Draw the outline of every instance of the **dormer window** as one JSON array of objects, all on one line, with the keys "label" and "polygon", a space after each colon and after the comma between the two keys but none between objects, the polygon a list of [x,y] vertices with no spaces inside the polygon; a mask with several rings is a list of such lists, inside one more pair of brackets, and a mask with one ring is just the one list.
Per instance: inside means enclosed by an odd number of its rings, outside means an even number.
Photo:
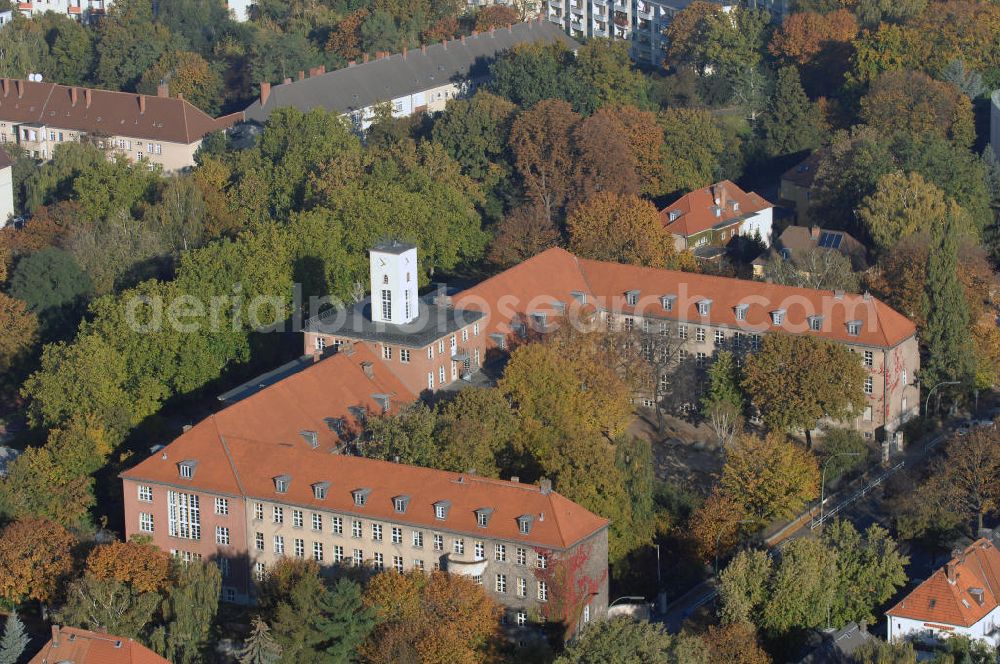
[{"label": "dormer window", "polygon": [[355,489],[357,490],[352,491],[353,500],[355,505],[360,507],[366,505],[367,499],[371,492],[371,489],[367,488]]},{"label": "dormer window", "polygon": [[332,417],[328,417],[323,419],[324,421],[330,431],[334,432],[339,436],[343,435],[344,426],[344,422],[343,418]]},{"label": "dormer window", "polygon": [[312,484],[314,498],[318,500],[326,500],[331,482],[323,481]]},{"label": "dormer window", "polygon": [[712,301],[708,299],[704,299],[697,302],[697,307],[699,315],[703,316],[707,316],[709,314]]},{"label": "dormer window", "polygon": [[477,525],[481,528],[486,528],[494,510],[491,508],[481,508],[475,511],[477,520]]},{"label": "dormer window", "polygon": [[770,313],[772,320],[773,325],[779,325],[783,324],[784,318],[786,313],[784,309],[777,309]]},{"label": "dormer window", "polygon": [[282,494],[287,493],[291,480],[291,476],[287,475],[279,475],[281,476],[274,477],[273,480],[276,492]]},{"label": "dormer window", "polygon": [[674,222],[679,218],[681,214],[680,210],[673,210],[668,213],[668,218],[669,222]]},{"label": "dormer window", "polygon": [[449,500],[434,502],[434,512],[436,520],[444,520],[447,518],[451,504]]},{"label": "dormer window", "polygon": [[579,291],[571,291],[571,295],[579,304],[583,305],[587,303],[587,296],[585,292]]},{"label": "dormer window", "polygon": [[745,321],[747,313],[749,306],[748,304],[738,304],[734,309],[736,320],[741,321]]},{"label": "dormer window", "polygon": [[739,211],[739,202],[737,201],[731,201],[731,207],[734,213]]},{"label": "dormer window", "polygon": [[318,435],[316,431],[310,431],[306,430],[299,432],[303,437],[307,443],[313,450],[319,447]]},{"label": "dormer window", "polygon": [[857,320],[852,321],[848,321],[846,325],[848,335],[853,336],[859,336],[861,327],[861,321]]},{"label": "dormer window", "polygon": [[626,303],[631,306],[635,306],[638,302],[640,291],[638,290],[629,290],[625,294]]},{"label": "dormer window", "polygon": [[547,324],[547,313],[533,313],[532,317],[538,330],[541,331],[545,331]]},{"label": "dormer window", "polygon": [[556,312],[561,314],[565,313],[566,307],[565,303],[561,302],[553,302],[552,305]]},{"label": "dormer window", "polygon": [[197,463],[195,460],[183,460],[178,464],[179,474],[182,479],[193,479],[193,477]]},{"label": "dormer window", "polygon": [[527,535],[530,534],[531,529],[533,522],[533,515],[522,515],[517,518],[519,532],[523,535]]},{"label": "dormer window", "polygon": [[676,295],[664,295],[660,297],[661,305],[664,311],[673,311],[674,303],[676,299]]},{"label": "dormer window", "polygon": [[409,495],[401,495],[393,498],[393,503],[395,512],[402,514],[406,512],[410,499]]},{"label": "dormer window", "polygon": [[813,315],[808,317],[809,327],[811,331],[822,331],[823,317],[819,315]]}]

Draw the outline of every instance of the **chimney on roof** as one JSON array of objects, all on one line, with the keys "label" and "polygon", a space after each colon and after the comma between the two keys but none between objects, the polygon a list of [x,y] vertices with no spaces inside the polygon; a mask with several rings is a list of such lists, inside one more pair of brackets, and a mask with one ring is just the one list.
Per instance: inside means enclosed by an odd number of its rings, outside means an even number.
[{"label": "chimney on roof", "polygon": [[298,80],[304,80],[305,78],[305,71],[303,70],[299,70],[298,75]]},{"label": "chimney on roof", "polygon": [[551,480],[546,478],[542,478],[539,483],[539,487],[541,495],[547,495],[551,494],[552,490],[552,484]]},{"label": "chimney on roof", "polygon": [[512,23],[507,25],[509,33],[512,33],[513,31],[513,25]]},{"label": "chimney on roof", "polygon": [[871,294],[870,292],[866,290],[863,294],[863,298],[866,302],[871,300]]},{"label": "chimney on roof", "polygon": [[427,50],[427,46],[426,44],[422,44],[421,47],[421,52],[424,54],[426,54]]},{"label": "chimney on roof", "polygon": [[951,560],[945,565],[945,569],[946,577],[949,583],[955,584],[957,580],[957,560]]},{"label": "chimney on roof", "polygon": [[811,226],[809,231],[811,239],[818,240],[820,236],[820,228],[817,226]]},{"label": "chimney on roof", "polygon": [[283,84],[288,84],[292,82],[292,81],[291,77],[285,77],[283,80]]},{"label": "chimney on roof", "polygon": [[17,97],[20,98],[23,96],[24,88],[24,82],[21,80],[16,80],[15,83],[17,93]]},{"label": "chimney on roof", "polygon": [[355,344],[351,341],[346,341],[340,345],[338,352],[344,353],[346,356],[350,357],[355,354]]},{"label": "chimney on roof", "polygon": [[374,372],[373,363],[369,361],[361,362],[361,367],[366,377],[370,379],[374,379]]},{"label": "chimney on roof", "polygon": [[169,84],[165,81],[161,80],[157,87],[157,97],[165,98],[169,98]]},{"label": "chimney on roof", "polygon": [[447,39],[443,39],[442,42],[442,46],[444,50],[447,50]]},{"label": "chimney on roof", "polygon": [[53,647],[59,647],[60,635],[60,629],[58,625],[51,625],[51,642]]},{"label": "chimney on roof", "polygon": [[92,98],[92,90],[89,88],[84,88],[84,92],[85,108],[89,109],[91,104]]},{"label": "chimney on roof", "polygon": [[356,61],[354,60],[349,60],[348,63],[348,67],[352,67],[356,65]]},{"label": "chimney on roof", "polygon": [[368,53],[367,52],[363,54],[363,61],[364,63],[368,63],[370,57]]},{"label": "chimney on roof", "polygon": [[70,87],[70,95],[71,107],[75,107],[77,102],[78,96],[78,91],[76,87]]},{"label": "chimney on roof", "polygon": [[271,88],[271,84],[265,80],[260,83],[260,103],[262,107],[266,104],[270,94]]},{"label": "chimney on roof", "polygon": [[402,57],[404,60],[407,59],[408,49],[406,46],[403,46],[402,51]]},{"label": "chimney on roof", "polygon": [[145,95],[139,93],[138,98],[140,115],[144,114],[146,109],[146,102]]}]

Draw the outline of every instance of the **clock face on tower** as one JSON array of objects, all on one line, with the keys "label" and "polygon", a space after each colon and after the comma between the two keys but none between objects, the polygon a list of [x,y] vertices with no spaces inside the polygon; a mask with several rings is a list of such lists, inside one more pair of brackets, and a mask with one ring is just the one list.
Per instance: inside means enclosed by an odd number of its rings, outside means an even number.
[{"label": "clock face on tower", "polygon": [[385,258],[381,258],[380,256],[379,260],[380,266],[384,267],[387,264]]}]

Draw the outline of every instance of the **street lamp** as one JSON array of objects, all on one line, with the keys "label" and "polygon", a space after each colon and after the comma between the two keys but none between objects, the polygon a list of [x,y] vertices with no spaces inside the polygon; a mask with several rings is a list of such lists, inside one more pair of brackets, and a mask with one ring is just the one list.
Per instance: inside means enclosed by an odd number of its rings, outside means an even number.
[{"label": "street lamp", "polygon": [[821,491],[820,514],[819,525],[821,526],[823,522],[823,516],[825,501],[825,475],[828,463],[834,459],[841,456],[861,456],[861,453],[855,452],[840,452],[829,457],[824,461],[821,482]]},{"label": "street lamp", "polygon": [[956,385],[960,384],[960,381],[941,381],[932,387],[928,393],[925,402],[924,416],[928,416],[929,402],[931,396],[939,387],[947,385]]},{"label": "street lamp", "polygon": [[[720,544],[722,532],[720,531],[717,535],[715,550],[715,575],[718,576],[719,570],[719,554]],[[740,525],[754,522],[750,519],[744,519],[739,521],[737,525]]]},{"label": "street lamp", "polygon": [[625,600],[629,600],[633,602],[640,602],[644,603],[646,601],[645,597],[639,596],[623,596],[616,599],[609,604],[607,608],[610,608],[620,601]]}]

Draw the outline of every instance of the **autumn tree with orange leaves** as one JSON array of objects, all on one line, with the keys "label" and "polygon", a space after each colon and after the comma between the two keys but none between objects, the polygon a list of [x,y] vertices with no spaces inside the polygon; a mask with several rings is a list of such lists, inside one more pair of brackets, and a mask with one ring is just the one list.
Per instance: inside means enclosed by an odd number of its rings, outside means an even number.
[{"label": "autumn tree with orange leaves", "polygon": [[87,557],[86,570],[98,579],[111,580],[130,584],[136,591],[143,592],[163,591],[170,583],[171,562],[169,555],[151,543],[135,540],[124,542],[116,540],[110,543],[97,546]]},{"label": "autumn tree with orange leaves", "polygon": [[70,574],[73,568],[72,550],[77,544],[77,539],[63,527],[51,520],[29,518],[13,522],[0,531],[0,597],[10,604],[16,605],[26,600],[36,600],[45,604],[54,598],[60,583]]},{"label": "autumn tree with orange leaves", "polygon": [[840,9],[824,14],[813,12],[798,12],[789,16],[773,36],[768,48],[773,55],[786,58],[800,65],[809,64],[833,43],[847,44],[858,33],[858,24],[852,13],[846,9]]},{"label": "autumn tree with orange leaves", "polygon": [[663,228],[658,211],[653,204],[633,194],[620,195],[609,192],[599,192],[573,210],[567,220],[571,251],[584,258],[655,267],[667,267],[672,265],[674,254],[672,237]]}]

